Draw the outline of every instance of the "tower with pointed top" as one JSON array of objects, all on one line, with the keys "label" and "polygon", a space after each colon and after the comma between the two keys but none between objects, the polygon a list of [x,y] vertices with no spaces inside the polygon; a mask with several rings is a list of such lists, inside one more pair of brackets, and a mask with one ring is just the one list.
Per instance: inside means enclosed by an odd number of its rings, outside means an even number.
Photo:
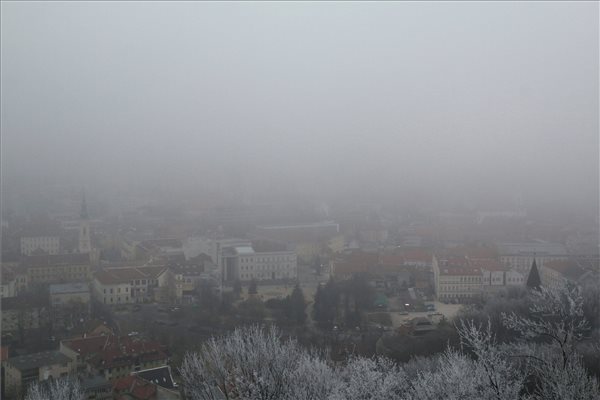
[{"label": "tower with pointed top", "polygon": [[79,243],[79,253],[91,253],[90,227],[90,223],[87,208],[85,193],[83,193],[82,200],[80,218]]},{"label": "tower with pointed top", "polygon": [[530,289],[534,289],[538,290],[541,285],[541,280],[537,266],[536,260],[534,256],[534,258],[526,283],[526,287]]}]

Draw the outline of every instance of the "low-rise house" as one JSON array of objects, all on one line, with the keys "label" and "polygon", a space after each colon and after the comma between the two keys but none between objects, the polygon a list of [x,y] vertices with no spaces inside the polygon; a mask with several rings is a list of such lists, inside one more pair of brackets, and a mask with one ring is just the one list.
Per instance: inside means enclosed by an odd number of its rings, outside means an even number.
[{"label": "low-rise house", "polygon": [[163,266],[144,266],[140,267],[105,268],[95,273],[92,285],[93,289],[93,295],[100,303],[110,305],[141,303],[150,301],[154,299],[155,290],[161,285],[161,277],[167,268]]},{"label": "low-rise house", "polygon": [[57,379],[69,375],[73,370],[73,362],[70,358],[58,351],[49,351],[14,357],[7,359],[4,364],[5,370],[5,388],[7,396],[14,396],[16,399],[25,394],[28,386],[36,382],[44,381],[50,378]]},{"label": "low-rise house", "polygon": [[94,375],[99,375],[111,381],[127,376],[134,372],[167,364],[168,358],[165,346],[155,341],[133,336],[104,335],[91,337],[79,338],[61,341],[60,351],[76,362],[77,369],[81,372],[85,371]]}]

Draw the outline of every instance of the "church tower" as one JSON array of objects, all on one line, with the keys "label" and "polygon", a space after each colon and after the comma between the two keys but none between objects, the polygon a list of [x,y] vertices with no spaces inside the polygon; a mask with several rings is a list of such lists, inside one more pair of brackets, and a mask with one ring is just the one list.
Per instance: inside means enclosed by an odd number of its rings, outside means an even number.
[{"label": "church tower", "polygon": [[79,243],[79,253],[91,253],[90,227],[90,223],[88,214],[87,210],[87,206],[84,192],[82,199],[81,211],[80,218]]}]

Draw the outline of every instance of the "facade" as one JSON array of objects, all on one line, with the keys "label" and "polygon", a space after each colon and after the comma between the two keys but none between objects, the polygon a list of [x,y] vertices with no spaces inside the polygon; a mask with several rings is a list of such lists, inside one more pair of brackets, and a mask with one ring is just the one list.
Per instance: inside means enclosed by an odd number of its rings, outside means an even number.
[{"label": "facade", "polygon": [[4,265],[0,265],[0,274],[1,278],[0,287],[0,298],[8,298],[17,296],[21,292],[27,289],[28,283],[28,279],[26,271],[22,271],[21,268]]},{"label": "facade", "polygon": [[498,249],[500,261],[505,265],[525,275],[528,274],[534,259],[536,260],[538,267],[543,267],[545,263],[549,261],[564,260],[568,259],[568,253],[566,247],[559,243],[553,243],[537,241],[536,242],[520,243],[504,243],[497,245]]},{"label": "facade", "polygon": [[31,235],[21,237],[20,244],[22,255],[30,256],[34,254],[46,254],[55,255],[60,253],[60,240],[59,236],[53,235]]},{"label": "facade", "polygon": [[433,256],[433,262],[434,284],[437,298],[441,301],[463,301],[475,298],[482,294],[482,272],[480,268],[470,266],[466,257],[443,257]]},{"label": "facade", "polygon": [[213,262],[217,265],[221,282],[232,282],[236,280],[244,281],[259,280],[292,280],[297,278],[297,255],[295,251],[289,249],[284,245],[263,241],[251,241],[243,239],[229,238],[224,239],[196,238],[195,245],[197,254],[203,253],[209,256]]},{"label": "facade", "polygon": [[88,281],[90,278],[90,259],[89,254],[80,254],[74,253],[72,254],[45,255],[25,257],[22,263],[22,268],[27,270],[28,283],[31,285]]},{"label": "facade", "polygon": [[111,305],[141,303],[153,300],[155,297],[155,292],[161,285],[161,277],[166,269],[164,266],[147,266],[143,267],[105,268],[95,273],[92,283],[92,294],[98,301],[104,304]]},{"label": "facade", "polygon": [[4,364],[5,372],[5,388],[7,397],[14,396],[16,399],[25,394],[26,388],[33,383],[43,381],[51,378],[56,379],[69,375],[73,370],[73,363],[71,359],[58,351],[50,351],[9,358]]},{"label": "facade", "polygon": [[50,304],[50,308],[52,316],[53,325],[55,328],[61,326],[67,327],[75,321],[89,318],[91,312],[90,291],[88,283],[68,283],[66,284],[53,284],[49,286]]},{"label": "facade", "polygon": [[223,279],[227,281],[276,280],[288,280],[297,278],[297,259],[295,251],[256,251],[249,242],[247,245],[230,247],[224,248],[220,258],[222,263]]},{"label": "facade", "polygon": [[78,248],[79,252],[83,254],[90,254],[92,251],[90,229],[90,223],[87,208],[86,200],[84,194],[82,201],[81,212],[80,217],[79,235]]},{"label": "facade", "polygon": [[546,262],[543,266],[539,268],[540,278],[542,286],[553,288],[556,288],[568,283],[580,284],[583,276],[585,276],[586,272],[575,260],[556,260]]},{"label": "facade", "polygon": [[111,381],[128,376],[133,373],[141,370],[163,366],[169,362],[165,347],[156,341],[135,337],[125,336],[105,335],[73,339],[62,341],[60,345],[60,352],[73,361],[78,372],[85,372],[104,377],[107,380]]},{"label": "facade", "polygon": [[47,300],[40,297],[33,299],[24,300],[18,297],[4,298],[1,303],[1,325],[2,335],[10,335],[14,336],[26,331],[36,330],[47,326],[50,322],[50,315],[47,305]]}]

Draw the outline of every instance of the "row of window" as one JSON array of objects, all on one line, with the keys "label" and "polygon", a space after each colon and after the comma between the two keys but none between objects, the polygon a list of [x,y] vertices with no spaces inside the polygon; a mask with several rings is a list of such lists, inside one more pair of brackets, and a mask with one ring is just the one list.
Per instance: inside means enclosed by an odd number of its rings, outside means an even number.
[{"label": "row of window", "polygon": [[293,261],[293,257],[291,256],[268,256],[266,257],[250,257],[246,258],[242,257],[240,259],[240,263],[245,264],[243,263],[264,262],[281,262],[285,261],[289,262]]},{"label": "row of window", "polygon": [[244,266],[244,265],[240,266],[241,270],[275,270],[275,269],[279,270],[283,268],[290,268],[291,266],[290,264],[286,264],[284,265],[258,265],[260,266],[248,265]]}]

